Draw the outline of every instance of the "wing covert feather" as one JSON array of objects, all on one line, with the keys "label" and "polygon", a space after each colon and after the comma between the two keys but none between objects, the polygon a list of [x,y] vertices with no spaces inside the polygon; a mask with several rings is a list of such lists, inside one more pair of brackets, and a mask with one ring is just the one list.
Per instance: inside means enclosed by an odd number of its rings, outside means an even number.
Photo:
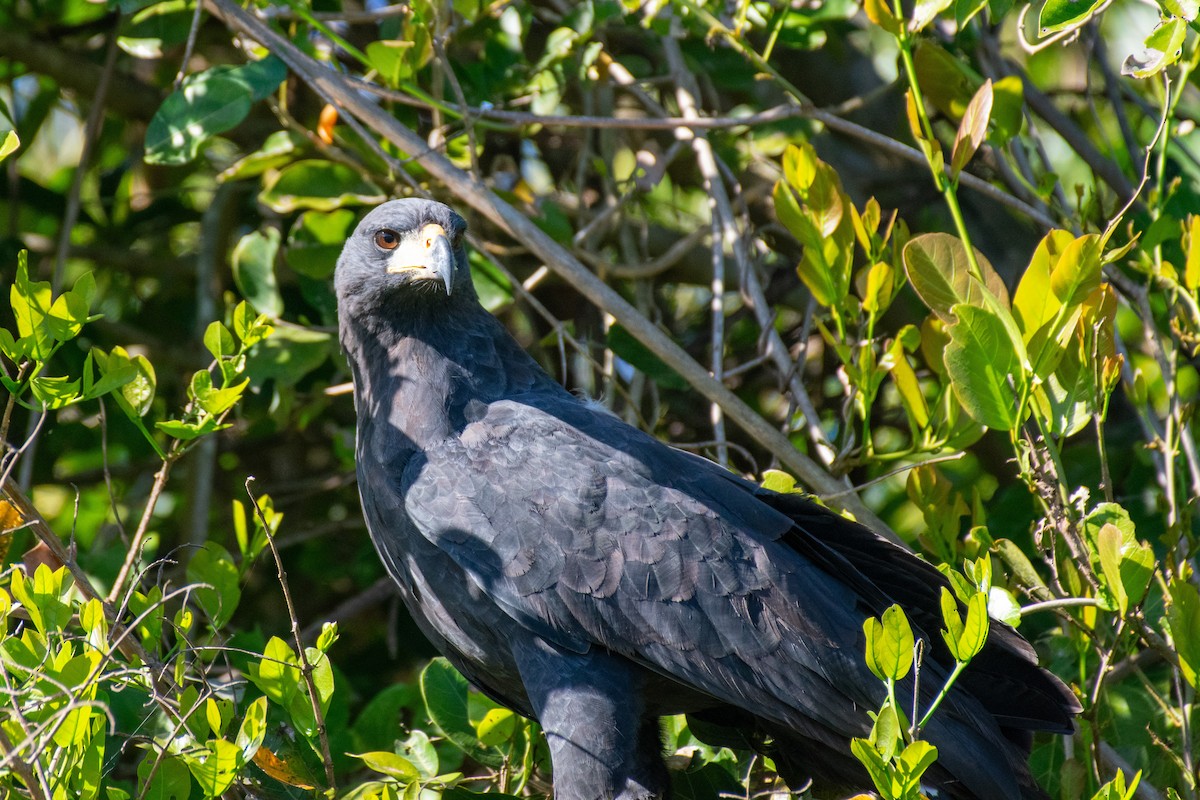
[{"label": "wing covert feather", "polygon": [[647,436],[566,400],[548,410],[510,400],[494,403],[457,438],[430,450],[405,471],[406,510],[422,534],[457,561],[512,617],[542,637],[573,650],[590,643],[621,654],[721,700],[744,704],[758,713],[800,726],[796,715],[818,720],[841,736],[862,734],[867,716],[855,707],[875,704],[881,689],[862,662],[857,594],[778,541],[793,523],[740,489],[694,469],[691,462]]}]

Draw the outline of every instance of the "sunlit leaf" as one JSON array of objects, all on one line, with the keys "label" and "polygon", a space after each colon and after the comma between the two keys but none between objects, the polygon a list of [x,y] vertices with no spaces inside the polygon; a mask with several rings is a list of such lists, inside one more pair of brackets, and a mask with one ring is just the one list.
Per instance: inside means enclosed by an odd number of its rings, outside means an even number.
[{"label": "sunlit leaf", "polygon": [[[954,320],[953,307],[960,304],[980,306],[985,304],[983,285],[971,275],[966,252],[961,240],[949,234],[933,233],[913,237],[904,248],[904,264],[910,282],[924,303],[946,323]],[[984,256],[976,251],[976,259],[986,283],[986,288],[1002,306],[1008,304],[1008,294],[1004,283]]]},{"label": "sunlit leaf", "polygon": [[255,231],[245,235],[237,243],[231,256],[234,278],[240,292],[257,311],[272,317],[279,317],[284,310],[274,271],[275,261],[280,242],[280,232],[274,228],[268,228],[265,232]]},{"label": "sunlit leaf", "polygon": [[912,18],[908,25],[909,31],[915,33],[922,30],[938,16],[941,12],[950,7],[954,0],[916,0],[913,9]]},{"label": "sunlit leaf", "polygon": [[139,797],[144,797],[148,800],[188,800],[191,788],[191,781],[188,768],[182,759],[176,756],[151,751],[138,764],[137,773],[140,790]]},{"label": "sunlit leaf", "polygon": [[901,30],[901,23],[895,16],[887,0],[863,0],[863,10],[870,21],[879,26],[887,33],[895,35]]},{"label": "sunlit leaf", "polygon": [[971,160],[986,136],[991,115],[993,100],[993,88],[991,80],[987,80],[981,86],[968,105],[961,120],[952,150],[951,165],[951,179],[956,180],[960,172]]},{"label": "sunlit leaf", "polygon": [[221,739],[215,739],[207,742],[203,748],[185,752],[183,755],[188,767],[204,795],[211,798],[219,797],[230,787],[244,763],[241,751],[234,743]]},{"label": "sunlit leaf", "polygon": [[457,746],[481,763],[497,766],[503,761],[495,749],[483,747],[477,737],[475,729],[468,719],[467,681],[443,658],[434,658],[420,675],[421,691],[430,717],[446,737]]},{"label": "sunlit leaf", "polygon": [[900,680],[911,670],[913,659],[914,636],[903,610],[896,604],[885,610],[880,619],[870,618],[864,621],[864,631],[866,642],[866,663],[873,673],[882,680]]},{"label": "sunlit leaf", "polygon": [[20,147],[20,140],[16,132],[11,130],[0,129],[0,160],[2,160]]},{"label": "sunlit leaf", "polygon": [[958,321],[949,327],[951,341],[945,352],[945,364],[955,392],[963,406],[971,416],[984,425],[997,430],[1011,430],[1020,420],[1021,409],[1016,407],[1023,379],[1019,362],[1009,337],[1001,321],[988,309],[959,303],[952,310]]},{"label": "sunlit leaf", "polygon": [[1104,0],[1047,0],[1039,15],[1039,28],[1042,35],[1059,31],[1085,20]]},{"label": "sunlit leaf", "polygon": [[193,596],[215,627],[220,628],[231,618],[240,600],[241,594],[239,573],[233,559],[225,548],[214,542],[209,542],[192,552],[187,567],[187,577],[190,582],[208,584],[195,590]]},{"label": "sunlit leaf", "polygon": [[926,100],[957,124],[984,80],[963,59],[953,56],[937,43],[929,40],[921,40],[914,51],[913,57],[917,78]]},{"label": "sunlit leaf", "polygon": [[1163,22],[1147,36],[1142,49],[1130,54],[1122,64],[1121,73],[1140,79],[1152,76],[1178,61],[1182,53],[1182,46],[1188,23],[1183,18],[1175,17]]},{"label": "sunlit leaf", "polygon": [[1160,0],[1162,6],[1170,15],[1182,18],[1189,22],[1195,20],[1200,9],[1200,4],[1195,0]]},{"label": "sunlit leaf", "polygon": [[407,759],[395,753],[386,751],[373,751],[365,753],[351,755],[362,760],[367,767],[375,771],[396,779],[403,783],[420,780],[420,774],[416,767]]},{"label": "sunlit leaf", "polygon": [[1181,670],[1185,679],[1193,688],[1197,688],[1200,674],[1200,594],[1195,586],[1186,580],[1175,578],[1170,582],[1166,619],[1174,645],[1179,656]]},{"label": "sunlit leaf", "polygon": [[489,710],[476,726],[476,734],[480,743],[486,746],[498,746],[510,740],[515,733],[517,720],[515,713],[505,708],[494,708]]}]

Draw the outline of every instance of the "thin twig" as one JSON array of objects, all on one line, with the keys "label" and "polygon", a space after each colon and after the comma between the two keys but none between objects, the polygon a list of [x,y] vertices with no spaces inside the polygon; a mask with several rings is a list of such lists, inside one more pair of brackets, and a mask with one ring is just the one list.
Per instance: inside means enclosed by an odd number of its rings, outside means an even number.
[{"label": "thin twig", "polygon": [[168,458],[163,460],[156,474],[140,520],[122,565],[105,601],[111,603],[123,593],[125,582],[141,554],[142,546],[149,529],[149,525],[160,497],[168,480],[177,450],[173,448],[168,454]]},{"label": "thin twig", "polygon": [[324,765],[327,789],[331,797],[336,789],[336,780],[326,725],[315,683],[313,676],[314,668],[308,657],[301,632],[297,612],[293,602],[281,556],[275,544],[271,528],[250,486],[254,480],[254,476],[248,476],[245,483],[246,492],[253,506],[256,515],[263,528],[277,567],[277,577],[281,587],[290,621],[295,646],[301,665],[301,672],[306,684],[320,743],[322,760]]},{"label": "thin twig", "polygon": [[[47,796],[44,792],[40,781],[35,778],[33,771],[28,760],[14,757],[8,765],[17,775],[25,785],[30,794],[32,800],[47,800]],[[14,745],[2,728],[0,728],[0,752],[9,753],[16,753]]]},{"label": "thin twig", "polygon": [[[927,167],[927,158],[921,151],[902,142],[843,118],[836,113],[809,105],[787,104],[778,106],[763,112],[742,117],[699,117],[693,120],[682,117],[611,117],[572,115],[553,116],[479,107],[455,107],[447,105],[451,110],[463,115],[470,114],[480,119],[517,125],[539,125],[570,128],[647,130],[671,130],[682,128],[693,130],[718,129],[758,126],[795,118],[813,119],[833,131],[869,144],[889,154]],[[1056,221],[1037,208],[968,172],[962,172],[959,178],[960,185],[982,194],[988,199],[1017,211],[1047,230],[1057,227]],[[358,78],[343,76],[343,80],[357,88],[394,101],[428,109],[431,104],[410,95],[385,88]],[[654,103],[654,99],[642,93],[648,102]]]}]

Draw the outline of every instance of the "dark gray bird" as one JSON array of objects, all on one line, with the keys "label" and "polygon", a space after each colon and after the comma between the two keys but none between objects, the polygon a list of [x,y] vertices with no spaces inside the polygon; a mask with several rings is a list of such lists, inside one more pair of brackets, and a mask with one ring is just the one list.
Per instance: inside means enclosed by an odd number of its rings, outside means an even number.
[{"label": "dark gray bird", "polygon": [[[660,798],[669,791],[657,717],[688,712],[697,730],[750,743],[771,755],[785,780],[797,789],[810,778],[833,790],[870,789],[869,778],[849,753],[849,738],[866,735],[884,689],[864,664],[863,620],[898,602],[928,645],[920,686],[926,707],[953,663],[940,638],[939,590],[947,582],[934,568],[869,531],[800,497],[769,492],[699,457],[678,451],[578,399],[552,380],[477,301],[463,248],[464,220],[442,203],[412,199],[388,202],[367,214],[344,247],[335,276],[343,346],[353,371],[358,418],[357,467],[362,504],[372,539],[421,629],[465,676],[499,702],[539,721],[548,737],[558,800]],[[1038,667],[1033,649],[1009,627],[993,622],[988,642],[923,733],[940,751],[927,780],[951,797],[1002,800],[1042,797],[1025,764],[1032,731],[1070,732],[1080,704],[1061,681]]]}]

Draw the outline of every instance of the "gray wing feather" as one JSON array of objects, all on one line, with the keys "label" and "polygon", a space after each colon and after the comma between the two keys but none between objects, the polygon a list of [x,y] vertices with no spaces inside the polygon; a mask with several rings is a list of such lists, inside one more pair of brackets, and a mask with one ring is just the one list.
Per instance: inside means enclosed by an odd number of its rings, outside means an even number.
[{"label": "gray wing feather", "polygon": [[555,644],[578,651],[594,645],[616,652],[722,700],[749,706],[754,712],[800,728],[817,728],[842,737],[863,734],[867,718],[860,708],[878,703],[880,686],[863,666],[858,639],[862,615],[854,592],[777,541],[793,523],[735,486],[713,478],[649,437],[565,400],[548,409],[509,400],[495,403],[456,438],[410,464],[404,477],[406,510],[421,533],[460,564],[516,621]]}]

